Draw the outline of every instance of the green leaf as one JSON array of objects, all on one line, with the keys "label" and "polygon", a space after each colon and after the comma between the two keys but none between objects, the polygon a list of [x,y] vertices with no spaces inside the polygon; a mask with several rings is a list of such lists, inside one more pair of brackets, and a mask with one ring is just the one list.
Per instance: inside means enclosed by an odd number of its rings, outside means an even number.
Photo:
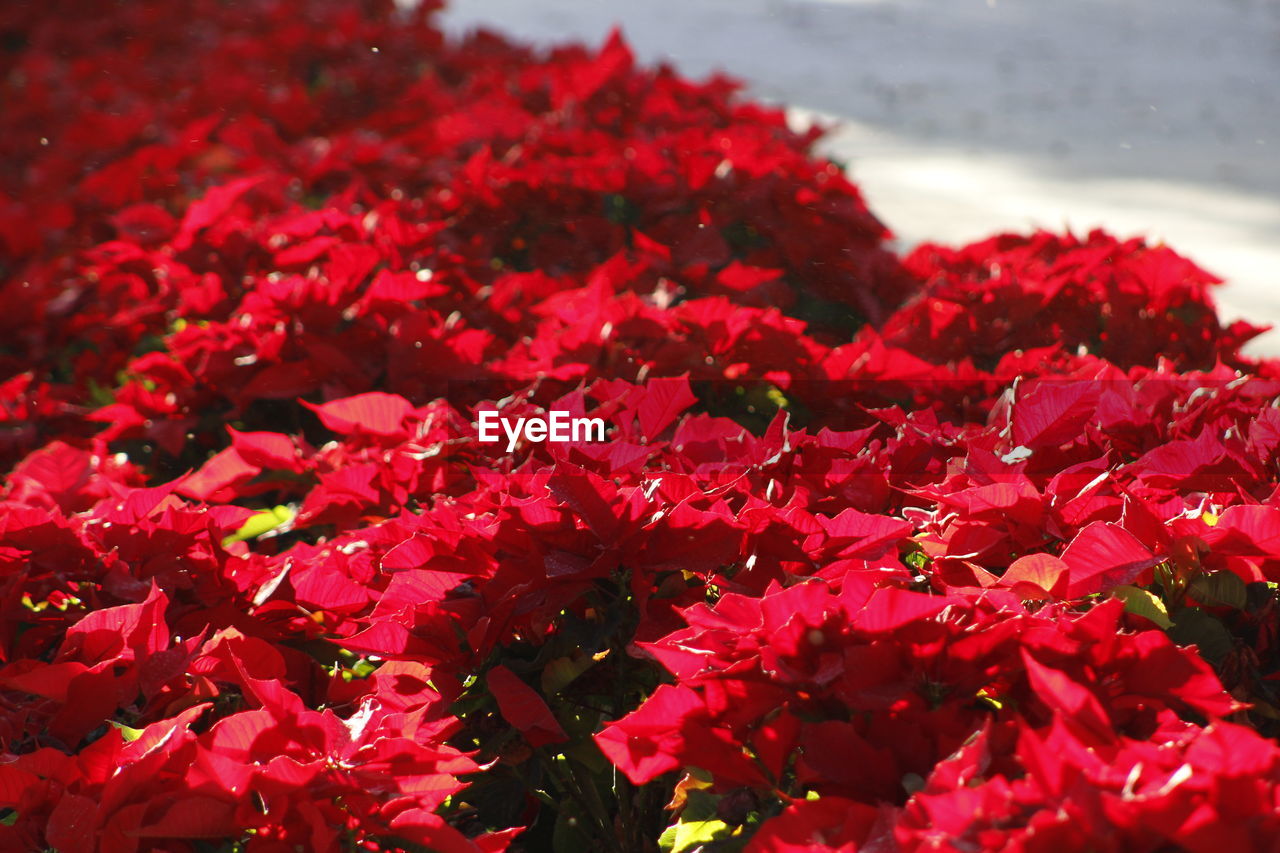
[{"label": "green leaf", "polygon": [[378,664],[361,657],[345,671],[350,672],[353,678],[366,678],[378,669]]},{"label": "green leaf", "polygon": [[672,853],[676,841],[676,837],[679,829],[679,822],[668,827],[663,831],[658,840],[658,845],[661,853]]},{"label": "green leaf", "polygon": [[683,809],[680,816],[682,822],[704,822],[713,818],[717,812],[718,797],[705,788],[695,787],[687,790]]},{"label": "green leaf", "polygon": [[573,742],[564,749],[563,754],[584,767],[592,774],[601,776],[612,770],[612,766],[589,736],[574,737]]},{"label": "green leaf", "polygon": [[672,840],[671,853],[686,853],[711,842],[728,838],[733,834],[733,829],[724,822],[717,819],[682,821],[674,825],[675,832]]},{"label": "green leaf", "polygon": [[143,729],[136,729],[128,726],[116,721],[109,721],[116,729],[120,731],[124,741],[129,742],[135,741],[141,737],[143,733]]},{"label": "green leaf", "polygon": [[552,847],[553,853],[578,853],[589,850],[597,849],[595,841],[586,829],[586,822],[576,810],[566,807],[560,811],[554,826],[552,836]]},{"label": "green leaf", "polygon": [[1125,611],[1144,617],[1167,631],[1173,624],[1163,602],[1154,594],[1148,590],[1133,585],[1124,585],[1113,590],[1113,594],[1125,602]]},{"label": "green leaf", "polygon": [[[711,842],[727,839],[734,834],[735,829],[716,817],[719,797],[700,787],[690,787],[685,791],[680,819],[665,830],[659,839],[659,846],[666,853],[686,853]],[[699,785],[697,780],[690,776],[685,779]]]},{"label": "green leaf", "polygon": [[95,381],[91,376],[88,380],[90,402],[96,407],[104,407],[115,402],[115,395],[112,389],[101,385]]},{"label": "green leaf", "polygon": [[244,522],[237,532],[225,538],[222,543],[224,547],[232,543],[255,538],[285,525],[293,521],[295,514],[290,507],[282,505],[260,511],[256,513]]},{"label": "green leaf", "polygon": [[1186,608],[1178,613],[1173,626],[1168,632],[1170,638],[1181,645],[1196,645],[1199,649],[1201,656],[1213,664],[1219,664],[1231,650],[1234,644],[1231,635],[1222,622],[1213,616],[1198,608]]},{"label": "green leaf", "polygon": [[1243,610],[1247,602],[1247,589],[1243,580],[1230,570],[1203,573],[1197,576],[1189,586],[1189,591],[1197,601],[1210,606],[1225,606]]},{"label": "green leaf", "polygon": [[585,671],[597,662],[594,658],[579,651],[574,657],[560,657],[552,660],[544,667],[541,678],[541,686],[545,695],[551,695],[557,693],[563,689]]}]

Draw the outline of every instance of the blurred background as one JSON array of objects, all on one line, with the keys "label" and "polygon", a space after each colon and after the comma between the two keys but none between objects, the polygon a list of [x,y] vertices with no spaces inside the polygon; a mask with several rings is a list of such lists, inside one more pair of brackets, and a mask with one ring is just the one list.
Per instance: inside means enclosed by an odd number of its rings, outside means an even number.
[{"label": "blurred background", "polygon": [[[786,107],[797,125],[815,121],[832,128],[820,151],[847,166],[874,212],[893,230],[904,248],[925,240],[961,244],[1002,230],[1106,228],[1116,234],[1164,241],[1228,282],[1216,295],[1223,316],[1280,325],[1280,0],[451,0],[442,22],[456,36],[483,27],[542,47],[571,39],[598,45],[617,24],[642,60],[671,62],[684,74],[699,77],[721,70],[746,82],[750,96]],[[1272,331],[1250,346],[1252,353],[1280,354],[1280,331]]]}]

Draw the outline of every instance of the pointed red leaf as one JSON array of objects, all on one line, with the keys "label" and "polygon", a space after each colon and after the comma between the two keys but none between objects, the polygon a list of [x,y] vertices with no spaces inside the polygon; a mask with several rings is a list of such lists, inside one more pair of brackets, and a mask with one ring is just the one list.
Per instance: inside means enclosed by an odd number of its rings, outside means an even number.
[{"label": "pointed red leaf", "polygon": [[1093,382],[1070,382],[1040,381],[1027,394],[1016,402],[1013,408],[1013,439],[1016,445],[1030,448],[1053,447],[1072,441],[1080,436],[1096,410],[1100,396],[1101,385]]},{"label": "pointed red leaf", "polygon": [[642,436],[652,441],[687,408],[698,401],[690,389],[688,376],[675,377],[652,379],[645,385],[637,411]]},{"label": "pointed red leaf", "polygon": [[536,747],[566,741],[568,737],[540,695],[504,665],[498,665],[489,671],[486,677],[486,683],[497,701],[502,716],[520,731],[530,745]]},{"label": "pointed red leaf", "polygon": [[302,401],[304,405],[316,412],[323,424],[334,432],[345,435],[359,432],[371,435],[393,437],[407,434],[402,422],[414,411],[412,405],[401,396],[379,392],[370,392],[319,405],[315,405]]},{"label": "pointed red leaf", "polygon": [[1080,531],[1064,551],[1061,559],[1069,568],[1069,578],[1066,590],[1067,597],[1076,598],[1109,590],[1117,586],[1132,583],[1142,572],[1158,563],[1160,559],[1124,528],[1109,522],[1093,522]]},{"label": "pointed red leaf", "polygon": [[1016,559],[1001,576],[998,583],[1002,586],[1008,587],[1023,597],[1037,599],[1062,597],[1066,591],[1069,577],[1069,567],[1063,560],[1048,554],[1030,554]]}]

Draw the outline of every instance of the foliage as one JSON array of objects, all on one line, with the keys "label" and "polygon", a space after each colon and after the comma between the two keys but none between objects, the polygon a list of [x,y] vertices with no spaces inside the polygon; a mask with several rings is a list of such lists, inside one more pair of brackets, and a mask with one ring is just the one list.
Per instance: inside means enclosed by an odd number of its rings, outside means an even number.
[{"label": "foliage", "polygon": [[[1255,328],[1218,323],[1209,292],[1215,280],[1169,248],[1105,235],[1003,235],[959,249],[927,245],[900,259],[854,187],[776,112],[735,98],[735,84],[636,66],[623,40],[538,54],[486,33],[448,43],[432,24],[433,8],[315,0],[122,4],[108,11],[52,0],[0,13],[0,466],[0,847],[62,851],[657,851],[1265,849],[1280,832],[1277,582],[1280,578],[1280,369],[1239,353]],[[472,424],[479,405],[516,417],[555,409],[608,422],[607,442],[484,444]]]}]

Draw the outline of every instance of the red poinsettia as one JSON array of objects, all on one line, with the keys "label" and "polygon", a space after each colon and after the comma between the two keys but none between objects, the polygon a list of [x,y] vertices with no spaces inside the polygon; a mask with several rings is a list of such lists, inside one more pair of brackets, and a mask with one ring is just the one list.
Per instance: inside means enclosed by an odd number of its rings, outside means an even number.
[{"label": "red poinsettia", "polygon": [[[1239,353],[1254,328],[1217,320],[1209,275],[1169,248],[1105,235],[1002,235],[961,248],[925,246],[900,260],[853,185],[777,112],[738,98],[735,83],[638,66],[622,38],[539,53],[484,32],[447,41],[433,23],[434,4],[316,0],[126,4],[107,13],[55,1],[0,11],[0,496],[0,848],[73,851],[626,850],[1056,850],[1267,849],[1276,835],[1280,572],[1280,370]],[[486,442],[476,427],[481,412],[532,421],[560,413],[606,424],[605,440]]]}]

